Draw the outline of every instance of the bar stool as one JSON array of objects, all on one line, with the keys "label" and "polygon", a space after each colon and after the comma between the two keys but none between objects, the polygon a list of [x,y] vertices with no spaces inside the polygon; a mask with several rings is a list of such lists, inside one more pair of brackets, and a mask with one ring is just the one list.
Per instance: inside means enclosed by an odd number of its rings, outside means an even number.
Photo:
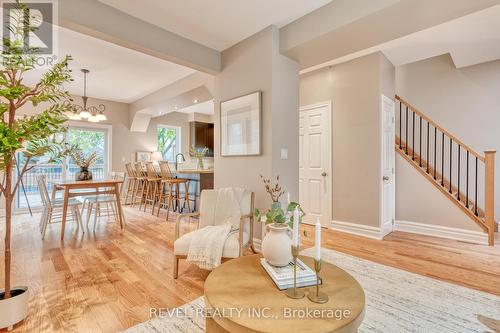
[{"label": "bar stool", "polygon": [[154,214],[154,209],[156,204],[159,191],[161,178],[159,175],[152,162],[148,162],[146,165],[146,189],[145,200],[144,211],[148,210],[147,209],[148,202],[151,202],[152,208],[151,214]]},{"label": "bar stool", "polygon": [[143,202],[146,184],[146,176],[142,162],[136,162],[134,166],[135,170],[135,174],[137,186],[136,184],[135,188],[132,201],[132,207],[134,207],[138,198],[139,198],[139,208],[140,210]]},{"label": "bar stool", "polygon": [[131,201],[133,200],[133,196],[135,187],[136,186],[137,178],[135,174],[135,172],[130,162],[125,164],[126,172],[126,180],[125,197],[124,204],[127,205],[129,197],[130,197]]},{"label": "bar stool", "polygon": [[[187,205],[190,212],[189,186],[189,179],[176,178],[169,168],[168,162],[163,161],[159,163],[160,167],[161,180],[160,183],[160,191],[159,204],[157,212],[157,216],[159,216],[160,209],[162,205],[167,208],[167,215],[166,219],[168,220],[169,212],[175,200],[176,206],[180,211],[180,200],[183,199]],[[184,184],[185,194],[181,197],[179,189],[180,189],[180,184]],[[168,185],[168,191],[166,190]]]}]

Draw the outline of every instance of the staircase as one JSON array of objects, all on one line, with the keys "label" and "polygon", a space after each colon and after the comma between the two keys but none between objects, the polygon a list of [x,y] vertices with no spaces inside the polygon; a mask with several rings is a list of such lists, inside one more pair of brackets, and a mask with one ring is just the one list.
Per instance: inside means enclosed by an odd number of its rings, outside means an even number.
[{"label": "staircase", "polygon": [[488,244],[494,246],[494,234],[499,229],[494,220],[494,168],[496,150],[486,150],[483,155],[473,150],[456,137],[447,131],[400,97],[396,95],[396,102],[400,108],[396,112],[396,151],[422,174],[428,180],[458,207],[488,235]]}]

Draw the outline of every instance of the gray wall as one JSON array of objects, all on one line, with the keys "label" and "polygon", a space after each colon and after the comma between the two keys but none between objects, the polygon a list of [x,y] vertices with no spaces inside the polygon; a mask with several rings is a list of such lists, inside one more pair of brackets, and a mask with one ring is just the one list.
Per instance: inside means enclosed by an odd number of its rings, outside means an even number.
[{"label": "gray wall", "polygon": [[306,74],[300,77],[300,105],[304,106],[330,100],[332,101],[332,141],[333,189],[332,193],[333,205],[333,220],[370,226],[379,227],[380,200],[381,164],[380,94],[383,93],[390,97],[394,94],[394,78],[392,66],[380,52],[354,60]]},{"label": "gray wall", "polygon": [[[282,188],[290,192],[292,200],[298,200],[298,103],[299,77],[298,64],[291,60],[279,54],[279,33],[277,27],[271,26],[226,50],[222,52],[223,70],[216,78],[215,156],[215,186],[219,188],[229,186],[241,187],[254,191],[256,195],[256,207],[269,209],[271,201],[259,177],[260,173],[268,178],[280,175]],[[262,106],[261,121],[262,131],[261,142],[262,152],[261,156],[225,157],[220,156],[220,133],[218,129],[220,125],[220,102],[251,93],[257,91],[262,91]],[[280,152],[281,148],[289,150],[288,160],[280,160]],[[257,226],[255,236],[260,237],[261,226]]]},{"label": "gray wall", "polygon": [[[492,148],[500,150],[500,142],[498,132],[498,125],[500,121],[499,107],[500,103],[500,61],[496,61],[460,69],[456,69],[449,54],[433,58],[396,68],[396,89],[397,93],[421,111],[475,150],[481,153],[486,149]],[[400,168],[397,171],[397,219],[409,221],[478,230],[473,222],[456,213],[458,208],[441,205],[439,213],[442,218],[432,218],[428,213],[436,203],[431,199],[435,196],[431,193],[432,188],[420,193],[410,190],[415,184],[415,179],[409,177],[404,169]],[[500,215],[499,191],[500,181],[500,164],[497,160],[496,166],[495,203],[496,221]],[[482,202],[483,193],[479,192],[479,201]],[[481,171],[478,180],[482,184]]]}]

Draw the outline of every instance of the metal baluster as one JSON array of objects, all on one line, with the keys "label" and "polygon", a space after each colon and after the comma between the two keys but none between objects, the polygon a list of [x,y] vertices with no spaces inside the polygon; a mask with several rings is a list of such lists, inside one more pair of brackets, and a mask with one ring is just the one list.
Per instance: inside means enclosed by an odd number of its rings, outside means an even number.
[{"label": "metal baluster", "polygon": [[442,180],[441,184],[444,188],[444,133],[442,133],[442,171],[441,175]]},{"label": "metal baluster", "polygon": [[400,107],[399,124],[399,142],[399,148],[402,149],[402,103],[400,100]]},{"label": "metal baluster", "polygon": [[419,117],[420,118],[419,131],[419,166],[422,167],[422,119],[423,118]]},{"label": "metal baluster", "polygon": [[416,159],[415,158],[414,153],[415,155],[415,112],[413,112],[412,121],[412,160]]},{"label": "metal baluster", "polygon": [[430,126],[428,121],[427,124],[427,161],[426,159],[427,167],[427,173],[429,173],[429,132]]},{"label": "metal baluster", "polygon": [[478,170],[478,159],[476,155],[475,162],[475,202],[474,207],[475,205],[475,215],[478,216],[477,201],[477,194],[478,190],[477,188]]},{"label": "metal baluster", "polygon": [[436,180],[437,161],[437,129],[435,126],[434,135],[434,180]]},{"label": "metal baluster", "polygon": [[469,208],[469,152],[467,149],[466,160],[467,165],[466,168],[466,174],[467,172],[466,179],[466,207]]},{"label": "metal baluster", "polygon": [[460,152],[461,146],[459,143],[458,148],[458,173],[457,190],[458,192],[457,197],[460,202],[460,167],[461,161],[460,162],[461,156]]},{"label": "metal baluster", "polygon": [[449,181],[449,193],[452,193],[452,138],[450,138],[450,160]]},{"label": "metal baluster", "polygon": [[406,153],[408,156],[408,117],[409,115],[408,110],[408,106],[406,106],[406,126],[405,137],[406,135],[405,141]]}]

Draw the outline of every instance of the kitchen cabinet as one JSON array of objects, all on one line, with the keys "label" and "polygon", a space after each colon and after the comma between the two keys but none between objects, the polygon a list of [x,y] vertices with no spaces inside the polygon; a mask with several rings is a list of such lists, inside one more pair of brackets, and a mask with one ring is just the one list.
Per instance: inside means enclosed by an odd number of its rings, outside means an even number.
[{"label": "kitchen cabinet", "polygon": [[194,121],[195,122],[190,122],[190,147],[201,148],[207,147],[209,150],[206,156],[209,157],[214,157],[214,124]]}]

